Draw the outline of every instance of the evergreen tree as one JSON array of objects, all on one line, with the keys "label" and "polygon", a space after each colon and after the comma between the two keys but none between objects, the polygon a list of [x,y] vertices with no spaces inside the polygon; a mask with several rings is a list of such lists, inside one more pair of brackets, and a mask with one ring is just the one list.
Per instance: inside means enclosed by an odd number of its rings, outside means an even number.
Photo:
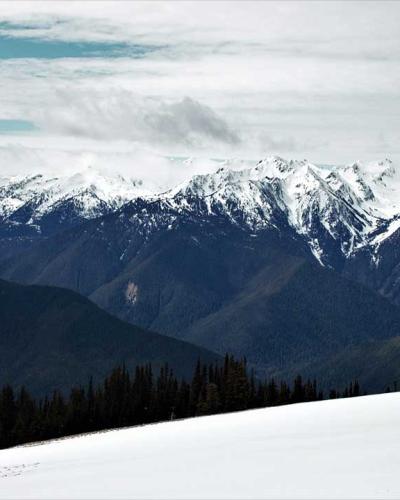
[{"label": "evergreen tree", "polygon": [[1,391],[0,404],[0,446],[5,447],[10,446],[14,441],[14,429],[17,419],[17,409],[14,392],[10,385],[5,385]]},{"label": "evergreen tree", "polygon": [[303,385],[302,377],[299,375],[295,378],[294,383],[294,385],[291,398],[292,402],[296,403],[305,401],[305,389]]},{"label": "evergreen tree", "polygon": [[17,398],[16,405],[16,417],[14,427],[14,437],[16,443],[24,443],[36,439],[39,434],[39,429],[37,419],[37,413],[36,404],[24,387],[22,387]]}]

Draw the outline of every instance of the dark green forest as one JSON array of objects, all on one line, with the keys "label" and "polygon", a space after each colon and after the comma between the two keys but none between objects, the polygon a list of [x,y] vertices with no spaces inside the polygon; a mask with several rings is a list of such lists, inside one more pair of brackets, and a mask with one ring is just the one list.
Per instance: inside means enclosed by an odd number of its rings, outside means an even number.
[{"label": "dark green forest", "polygon": [[[82,433],[169,420],[309,401],[323,400],[325,395],[319,389],[315,380],[304,381],[299,374],[291,384],[273,379],[262,381],[256,380],[253,372],[249,373],[244,359],[238,360],[231,356],[226,355],[223,363],[207,364],[198,361],[190,382],[179,381],[167,364],[155,376],[151,364],[139,366],[131,373],[125,366],[114,369],[101,385],[94,387],[91,379],[86,387],[73,387],[68,397],[64,397],[61,392],[55,391],[51,396],[39,400],[32,397],[26,389],[22,388],[16,393],[10,385],[3,386],[0,396],[0,447],[4,448],[24,443],[44,440]],[[355,380],[344,391],[330,390],[329,398],[358,396],[360,392],[359,384]]]}]

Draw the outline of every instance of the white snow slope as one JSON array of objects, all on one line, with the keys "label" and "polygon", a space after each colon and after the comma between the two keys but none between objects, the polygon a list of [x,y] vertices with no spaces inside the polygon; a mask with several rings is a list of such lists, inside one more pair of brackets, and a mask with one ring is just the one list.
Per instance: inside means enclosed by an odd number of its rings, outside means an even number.
[{"label": "white snow slope", "polygon": [[338,499],[400,498],[400,393],[293,405],[164,423],[75,437],[46,443],[0,451],[0,498],[101,498],[234,499],[285,498]]}]

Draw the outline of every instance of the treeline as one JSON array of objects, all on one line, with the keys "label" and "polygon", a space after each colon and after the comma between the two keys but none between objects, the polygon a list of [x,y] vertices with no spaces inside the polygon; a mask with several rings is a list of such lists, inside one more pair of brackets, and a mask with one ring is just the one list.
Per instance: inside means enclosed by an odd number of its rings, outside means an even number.
[{"label": "treeline", "polygon": [[[322,400],[324,396],[323,392],[318,390],[316,381],[304,380],[298,375],[291,386],[283,381],[277,382],[273,379],[263,382],[256,380],[253,373],[249,374],[244,360],[237,360],[227,355],[222,365],[207,365],[197,362],[191,382],[178,381],[170,368],[166,364],[155,377],[151,365],[138,366],[132,374],[124,367],[115,368],[102,384],[95,388],[91,379],[86,388],[74,387],[67,398],[57,391],[49,398],[35,400],[24,387],[16,395],[11,386],[7,385],[2,388],[0,396],[0,449],[23,443],[43,440],[81,433],[168,420],[300,402]],[[359,395],[360,391],[357,381],[342,392],[334,390],[328,395],[332,398]]]}]

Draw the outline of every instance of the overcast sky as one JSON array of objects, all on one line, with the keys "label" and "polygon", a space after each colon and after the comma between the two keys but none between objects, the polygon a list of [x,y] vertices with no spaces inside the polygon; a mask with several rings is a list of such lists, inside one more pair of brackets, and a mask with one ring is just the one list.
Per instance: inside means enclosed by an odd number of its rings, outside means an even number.
[{"label": "overcast sky", "polygon": [[[16,160],[32,161],[34,151],[81,151],[117,161],[118,155],[150,154],[183,156],[260,158],[272,154],[293,158],[306,158],[315,162],[339,163],[388,157],[400,160],[400,3],[396,2],[177,2],[35,2],[1,2],[0,19],[0,168]],[[25,160],[25,147],[30,151]]]}]

